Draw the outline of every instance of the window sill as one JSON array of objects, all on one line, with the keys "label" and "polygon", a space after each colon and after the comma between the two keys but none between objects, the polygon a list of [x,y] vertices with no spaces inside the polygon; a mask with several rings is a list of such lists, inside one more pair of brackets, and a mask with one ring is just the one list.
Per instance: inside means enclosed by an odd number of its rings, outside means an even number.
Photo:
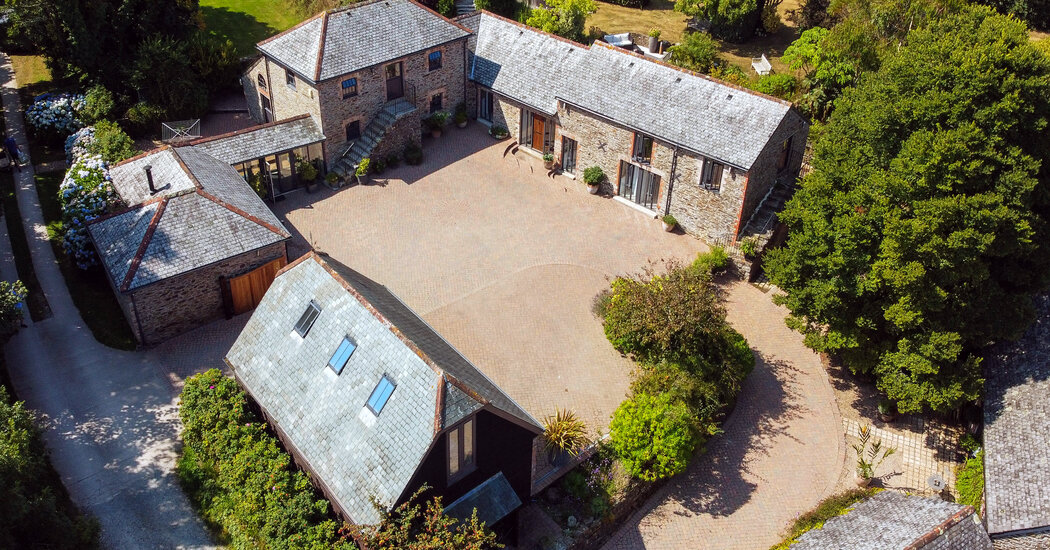
[{"label": "window sill", "polygon": [[651,210],[644,206],[638,204],[628,199],[622,197],[616,194],[613,199],[642,213],[654,218],[659,215],[659,212]]},{"label": "window sill", "polygon": [[462,471],[454,477],[447,478],[447,486],[450,487],[456,483],[457,483],[469,476],[477,470],[476,465],[467,470]]}]

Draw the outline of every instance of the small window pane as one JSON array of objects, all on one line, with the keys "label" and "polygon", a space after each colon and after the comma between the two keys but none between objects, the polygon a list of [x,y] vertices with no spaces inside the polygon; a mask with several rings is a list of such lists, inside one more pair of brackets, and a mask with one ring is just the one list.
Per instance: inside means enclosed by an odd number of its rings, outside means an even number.
[{"label": "small window pane", "polygon": [[460,467],[459,462],[460,429],[458,428],[448,432],[449,464],[449,477],[455,477],[459,472]]},{"label": "small window pane", "polygon": [[286,81],[289,86],[294,87],[295,87],[296,83],[294,74],[289,70],[286,69]]},{"label": "small window pane", "polygon": [[373,391],[368,400],[367,405],[370,410],[378,416],[384,407],[395,388],[393,382],[384,375]]},{"label": "small window pane", "polygon": [[432,114],[437,112],[441,110],[443,106],[443,94],[437,93],[432,96],[430,102],[429,112]]},{"label": "small window pane", "polygon": [[435,51],[430,53],[428,57],[429,63],[429,70],[433,71],[441,68],[442,62],[442,51]]},{"label": "small window pane", "polygon": [[357,95],[357,78],[350,78],[343,81],[342,82],[343,99],[344,98],[352,97]]},{"label": "small window pane", "polygon": [[302,337],[305,337],[311,328],[320,313],[320,307],[316,302],[311,301],[304,312],[299,319],[294,328],[295,332]]},{"label": "small window pane", "polygon": [[347,337],[342,341],[330,360],[328,364],[337,374],[340,374],[343,369],[356,348],[356,345]]},{"label": "small window pane", "polygon": [[468,420],[463,427],[463,461],[464,467],[468,467],[473,464],[473,443],[474,429],[473,420]]}]

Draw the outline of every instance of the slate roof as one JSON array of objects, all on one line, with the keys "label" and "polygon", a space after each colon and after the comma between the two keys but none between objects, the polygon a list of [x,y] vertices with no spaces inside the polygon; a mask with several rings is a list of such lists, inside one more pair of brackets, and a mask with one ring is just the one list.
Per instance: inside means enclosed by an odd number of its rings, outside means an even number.
[{"label": "slate roof", "polygon": [[324,12],[291,29],[259,43],[257,47],[261,52],[294,71],[306,80],[314,83],[356,71],[465,37],[469,34],[465,29],[417,3],[410,0],[374,0],[354,4],[347,7]]},{"label": "slate roof", "polygon": [[310,115],[305,114],[296,117],[232,132],[217,136],[196,140],[190,143],[194,148],[231,165],[320,142],[326,139],[318,125]]},{"label": "slate roof", "polygon": [[898,549],[957,550],[992,550],[991,541],[972,508],[934,498],[907,496],[891,490],[885,490],[856,505],[847,514],[830,519],[820,528],[807,531],[790,548],[794,550],[894,550]]},{"label": "slate roof", "polygon": [[993,536],[1014,531],[1050,528],[1050,296],[1036,298],[1037,319],[1020,340],[997,345],[990,350],[985,361],[984,454],[987,528]]},{"label": "slate roof", "polygon": [[[496,387],[494,396],[484,384],[479,391],[458,378],[462,360],[447,356],[421,326],[426,326],[406,307],[382,286],[357,275],[346,267],[313,253],[289,265],[278,275],[225,359],[246,389],[286,435],[299,456],[328,489],[330,498],[353,521],[360,524],[377,523],[380,518],[370,502],[370,495],[391,506],[403,492],[437,436],[446,427],[488,404],[501,410],[509,399]],[[364,405],[384,373],[397,385],[378,417]],[[327,363],[346,335],[358,345],[340,375],[327,367]],[[304,338],[292,330],[311,299],[316,301],[322,311]],[[518,422],[534,425],[535,421],[525,414]],[[524,414],[514,405],[504,415]]]},{"label": "slate roof", "polygon": [[480,16],[472,15],[458,20],[477,32],[477,43],[469,77],[479,84],[547,114],[554,114],[560,100],[634,129],[745,170],[751,167],[774,132],[791,110],[790,103],[727,84],[706,76],[689,72],[598,42],[588,47],[540,32],[484,11]]},{"label": "slate roof", "polygon": [[[116,165],[110,169],[114,190],[129,208],[91,222],[88,229],[103,264],[118,290],[127,291],[290,238],[289,234],[277,218],[231,166],[190,147],[175,148],[165,147]],[[161,191],[151,196],[144,170],[145,165],[151,165],[154,183]]]}]

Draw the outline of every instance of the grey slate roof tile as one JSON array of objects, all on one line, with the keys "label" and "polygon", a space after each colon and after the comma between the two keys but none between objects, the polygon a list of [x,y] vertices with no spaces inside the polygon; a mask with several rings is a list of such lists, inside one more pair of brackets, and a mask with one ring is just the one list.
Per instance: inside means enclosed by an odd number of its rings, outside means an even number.
[{"label": "grey slate roof tile", "polygon": [[1015,531],[1050,527],[1050,297],[1044,295],[1036,299],[1037,319],[1020,340],[996,345],[988,352],[985,365],[984,447],[987,529],[994,535]]},{"label": "grey slate roof tile", "polygon": [[[388,316],[355,281],[343,279],[365,299],[364,303],[325,268],[320,257],[312,254],[279,274],[225,358],[246,389],[280,427],[316,476],[331,490],[333,500],[355,523],[375,523],[380,519],[368,497],[373,496],[389,506],[402,494],[435,437],[435,416],[442,377],[397,335],[411,336],[402,326],[403,318]],[[384,373],[392,378],[397,385],[378,417],[363,406]],[[465,393],[446,389],[445,417],[479,409],[481,405]],[[330,357],[347,334],[358,345],[339,376],[326,365]],[[304,339],[292,330],[311,299],[321,306],[321,312]],[[366,303],[387,319],[385,323]]]},{"label": "grey slate roof tile", "polygon": [[308,115],[301,116],[274,123],[261,125],[250,129],[191,142],[194,148],[226,163],[232,165],[284,151],[323,141],[325,137],[314,119]]},{"label": "grey slate roof tile", "polygon": [[790,104],[740,89],[712,79],[695,75],[598,43],[589,48],[573,44],[483,12],[480,16],[461,19],[462,24],[476,26],[477,43],[469,78],[480,84],[547,114],[554,114],[560,100],[698,153],[744,169],[752,166],[773,133],[790,111]]},{"label": "grey slate roof tile", "polygon": [[[343,75],[468,36],[468,32],[455,24],[409,0],[374,0],[327,12],[318,16],[310,22],[258,45],[259,50],[313,82]],[[317,77],[318,55],[321,55],[319,79]],[[323,40],[323,50],[319,47]]]},{"label": "grey slate roof tile", "polygon": [[[967,550],[992,550],[991,541],[971,510],[964,512],[967,507],[939,499],[905,495],[891,490],[885,490],[866,500],[855,505],[847,514],[830,519],[820,528],[806,532],[791,546],[791,550],[888,550],[903,549],[913,544],[912,548]],[[957,514],[964,515],[945,533],[924,538]]]},{"label": "grey slate roof tile", "polygon": [[[111,170],[113,186],[121,198],[130,205],[128,211],[92,222],[88,227],[104,266],[118,289],[124,283],[144,242],[145,248],[126,290],[130,290],[287,239],[290,235],[277,218],[232,167],[191,147],[164,148],[115,166]],[[162,190],[151,196],[144,170],[145,165],[151,165],[155,186]],[[148,230],[159,208],[164,208],[151,234]],[[229,208],[205,196],[202,191],[235,208]]]}]

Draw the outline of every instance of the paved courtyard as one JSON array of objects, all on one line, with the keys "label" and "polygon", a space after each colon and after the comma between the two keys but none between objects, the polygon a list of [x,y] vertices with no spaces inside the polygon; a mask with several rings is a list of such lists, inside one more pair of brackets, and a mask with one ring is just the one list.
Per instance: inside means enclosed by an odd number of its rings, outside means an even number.
[{"label": "paved courtyard", "polygon": [[450,128],[440,139],[424,141],[425,163],[421,166],[399,166],[364,186],[292,195],[274,208],[304,247],[306,242],[387,286],[539,420],[559,407],[573,409],[595,429],[606,429],[611,413],[626,395],[631,362],[612,349],[591,310],[592,299],[613,276],[640,271],[649,262],[674,257],[688,262],[707,247],[692,236],[664,232],[659,221],[611,198],[589,195],[584,184],[562,176],[548,177],[541,160],[522,152],[508,152],[511,141],[495,141],[476,123],[464,130]]}]

